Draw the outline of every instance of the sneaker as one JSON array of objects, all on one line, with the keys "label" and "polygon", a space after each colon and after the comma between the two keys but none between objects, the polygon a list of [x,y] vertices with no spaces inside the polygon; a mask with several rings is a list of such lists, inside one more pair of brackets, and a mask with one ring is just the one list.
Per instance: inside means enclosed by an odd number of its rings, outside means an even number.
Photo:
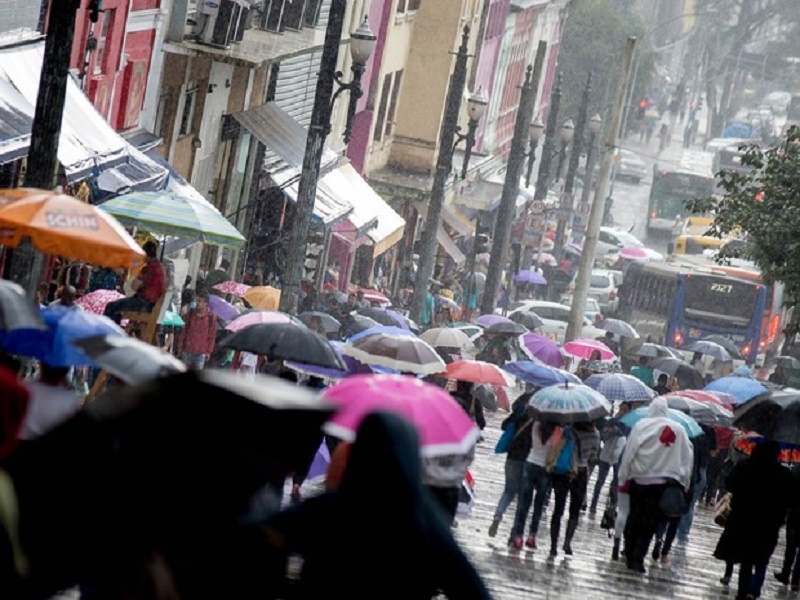
[{"label": "sneaker", "polygon": [[509,541],[509,547],[514,548],[512,549],[518,550],[522,549],[523,545],[523,541],[522,536],[513,536]]},{"label": "sneaker", "polygon": [[526,538],[525,542],[525,546],[532,549],[537,549],[536,537],[534,535],[530,535]]},{"label": "sneaker", "polygon": [[783,573],[783,572],[778,571],[773,573],[775,579],[784,585],[788,585],[790,581],[788,575]]},{"label": "sneaker", "polygon": [[663,566],[667,566],[670,562],[670,557],[666,554],[662,554],[660,558],[660,561]]},{"label": "sneaker", "polygon": [[498,531],[499,526],[501,521],[501,517],[494,517],[494,518],[488,530],[489,537],[495,537]]}]

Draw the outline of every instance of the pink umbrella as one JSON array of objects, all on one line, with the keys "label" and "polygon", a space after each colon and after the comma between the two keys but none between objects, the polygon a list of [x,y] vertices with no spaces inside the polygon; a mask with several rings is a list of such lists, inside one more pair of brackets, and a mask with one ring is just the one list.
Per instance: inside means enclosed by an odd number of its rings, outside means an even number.
[{"label": "pink umbrella", "polygon": [[244,296],[251,286],[241,283],[229,280],[214,286],[212,288],[226,294],[230,294],[239,297]]},{"label": "pink umbrella", "polygon": [[480,431],[466,413],[448,393],[439,387],[421,381],[414,377],[399,375],[354,375],[326,389],[321,396],[339,409],[323,428],[326,433],[348,441],[354,440],[358,427],[365,416],[376,411],[391,411],[405,418],[415,426],[420,437],[422,454],[427,457],[466,454],[475,444],[480,436]]},{"label": "pink umbrella", "polygon": [[729,395],[699,390],[683,390],[676,394],[704,403],[710,403],[724,408],[730,411],[734,411],[733,404],[729,399]]},{"label": "pink umbrella", "polygon": [[75,300],[75,304],[90,312],[101,315],[103,314],[106,306],[110,302],[118,300],[125,297],[122,293],[112,290],[100,289],[80,297]]},{"label": "pink umbrella", "polygon": [[566,343],[563,348],[566,353],[582,358],[590,358],[594,351],[598,350],[600,353],[601,360],[609,360],[615,358],[615,354],[603,343],[597,340],[585,338],[579,338]]},{"label": "pink umbrella", "polygon": [[542,252],[540,257],[538,253],[537,253],[532,256],[534,264],[544,264],[554,266],[558,264],[556,259],[551,253]]},{"label": "pink umbrella", "polygon": [[549,366],[559,368],[564,365],[564,359],[558,346],[555,341],[543,335],[531,332],[519,336],[520,346],[524,353],[532,359],[540,361]]},{"label": "pink umbrella", "polygon": [[371,303],[375,302],[384,305],[391,304],[390,300],[382,293],[372,289],[362,289],[364,296],[364,300]]},{"label": "pink umbrella", "polygon": [[619,257],[631,260],[648,260],[650,256],[647,251],[643,248],[632,246],[621,249],[618,254]]},{"label": "pink umbrella", "polygon": [[289,315],[276,311],[253,311],[242,315],[232,321],[226,326],[226,330],[235,332],[252,325],[266,323],[292,323],[294,322]]}]

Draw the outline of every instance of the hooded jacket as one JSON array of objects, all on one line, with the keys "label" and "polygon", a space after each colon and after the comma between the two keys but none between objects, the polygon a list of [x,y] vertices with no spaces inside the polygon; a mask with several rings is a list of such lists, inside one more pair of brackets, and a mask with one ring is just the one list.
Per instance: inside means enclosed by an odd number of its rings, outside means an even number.
[{"label": "hooded jacket", "polygon": [[690,486],[693,466],[693,447],[684,428],[678,423],[669,418],[669,411],[666,399],[658,397],[650,405],[649,416],[636,423],[630,433],[622,458],[619,475],[620,483],[643,477],[672,479],[678,482],[688,491]]}]

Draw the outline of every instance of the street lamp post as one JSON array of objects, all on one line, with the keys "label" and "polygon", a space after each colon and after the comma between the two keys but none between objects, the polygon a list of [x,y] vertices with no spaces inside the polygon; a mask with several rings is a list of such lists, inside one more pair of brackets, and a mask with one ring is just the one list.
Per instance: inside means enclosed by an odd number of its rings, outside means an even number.
[{"label": "street lamp post", "polygon": [[455,134],[454,149],[463,141],[465,142],[465,148],[461,174],[461,179],[465,179],[466,177],[473,148],[476,142],[476,136],[477,128],[488,104],[488,100],[479,88],[478,92],[470,95],[467,101],[468,123],[467,133],[463,135],[461,126],[457,126]]},{"label": "street lamp post", "polygon": [[563,122],[560,132],[560,144],[559,159],[557,167],[555,180],[556,182],[560,181],[564,163],[567,154],[567,150],[574,136],[576,128],[571,118]]},{"label": "street lamp post", "polygon": [[531,178],[535,161],[535,154],[539,143],[544,133],[544,125],[538,115],[535,120],[529,125],[529,149],[526,155],[528,159],[525,182],[526,187],[530,187]]},{"label": "street lamp post", "polygon": [[590,195],[594,178],[594,170],[596,163],[596,155],[597,137],[603,126],[603,120],[599,114],[595,114],[590,120],[588,125],[589,133],[589,139],[587,148],[586,169],[584,180],[584,184],[580,201],[581,204],[588,205]]},{"label": "street lamp post", "polygon": [[[280,305],[282,311],[291,314],[296,314],[299,297],[299,288],[306,256],[306,249],[316,195],[325,140],[331,129],[332,102],[345,90],[350,92],[347,124],[345,130],[345,141],[349,140],[357,101],[361,94],[360,80],[366,63],[374,49],[376,38],[371,32],[366,18],[359,28],[351,36],[351,46],[353,81],[346,83],[341,81],[342,74],[335,71],[347,4],[347,0],[332,0],[323,48],[314,104],[307,139],[301,174],[299,179],[294,221],[288,248]],[[334,95],[334,82],[340,86]]]}]

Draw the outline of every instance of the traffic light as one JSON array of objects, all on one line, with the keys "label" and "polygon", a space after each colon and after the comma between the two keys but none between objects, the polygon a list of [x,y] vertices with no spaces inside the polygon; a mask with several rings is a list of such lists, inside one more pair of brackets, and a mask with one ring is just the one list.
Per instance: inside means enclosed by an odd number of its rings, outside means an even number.
[{"label": "traffic light", "polygon": [[488,226],[479,224],[476,228],[475,237],[475,255],[483,254],[490,252],[491,247],[490,236],[490,229]]},{"label": "traffic light", "polygon": [[88,8],[90,21],[93,23],[97,23],[99,19],[99,13],[102,12],[102,0],[89,0]]}]

